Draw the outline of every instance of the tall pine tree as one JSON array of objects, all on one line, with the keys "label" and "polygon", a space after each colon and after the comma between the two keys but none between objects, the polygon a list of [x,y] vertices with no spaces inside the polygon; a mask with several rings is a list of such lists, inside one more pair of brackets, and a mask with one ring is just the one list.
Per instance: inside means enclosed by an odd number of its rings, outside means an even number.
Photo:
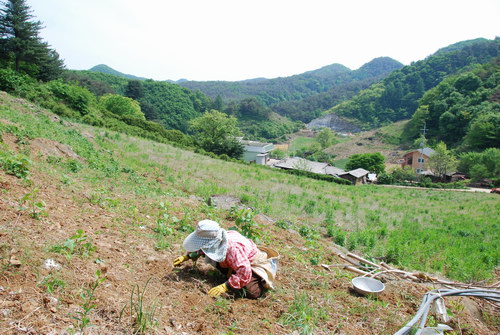
[{"label": "tall pine tree", "polygon": [[43,28],[41,22],[35,19],[29,6],[27,5],[25,0],[9,0],[1,2],[0,15],[0,56],[2,60],[3,66],[13,67],[18,72],[24,72],[37,78],[43,80],[49,80],[54,79],[61,75],[63,67],[63,62],[56,51],[48,47],[50,46],[39,37],[39,31]]}]

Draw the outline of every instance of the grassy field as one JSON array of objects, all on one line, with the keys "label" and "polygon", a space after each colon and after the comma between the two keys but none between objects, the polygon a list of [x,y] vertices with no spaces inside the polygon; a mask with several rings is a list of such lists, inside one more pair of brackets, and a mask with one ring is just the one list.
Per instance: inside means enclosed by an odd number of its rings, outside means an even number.
[{"label": "grassy field", "polygon": [[[33,333],[73,333],[104,334],[178,332],[214,334],[289,334],[294,331],[303,334],[392,334],[410,319],[427,287],[416,283],[390,282],[381,299],[369,299],[352,294],[349,282],[354,274],[341,270],[327,272],[318,265],[338,262],[333,253],[340,246],[369,257],[379,257],[402,268],[441,274],[462,281],[491,280],[498,262],[500,198],[494,194],[387,188],[370,185],[355,187],[335,184],[287,174],[269,168],[218,160],[173,147],[106,130],[54,119],[53,115],[21,100],[1,95],[0,120],[0,238],[0,278],[7,294],[0,297],[9,315],[0,320],[0,330],[29,329]],[[279,287],[263,300],[252,302],[235,298],[207,299],[206,291],[223,280],[209,268],[200,264],[173,270],[171,260],[182,252],[181,242],[197,221],[206,218],[217,220],[225,227],[235,226],[282,252]],[[239,197],[247,206],[275,220],[262,222],[248,218],[244,212],[229,213],[207,205],[207,199],[214,194],[230,194]],[[462,316],[462,329],[475,329],[476,334],[489,334],[492,328],[473,328],[473,319]],[[46,271],[42,266],[47,259],[54,259],[63,269]],[[456,302],[450,310],[458,316],[464,306]],[[70,147],[76,156],[60,155]]]},{"label": "grassy field", "polygon": [[[86,178],[95,183],[97,191],[103,175],[116,176],[127,170],[135,172],[126,175],[128,180],[140,179],[143,174],[151,174],[169,187],[172,193],[185,196],[192,194],[206,199],[215,194],[231,194],[239,197],[249,206],[278,220],[287,220],[299,229],[305,227],[323,234],[329,234],[335,243],[374,257],[381,257],[392,263],[413,269],[441,273],[454,279],[469,281],[490,278],[499,261],[499,225],[500,201],[497,195],[427,190],[397,189],[368,185],[359,187],[343,186],[286,174],[264,167],[220,161],[169,146],[105,131],[93,138],[102,149],[114,154],[108,155],[93,151],[91,144],[79,134],[70,132],[47,119],[18,114],[4,109],[1,114],[13,122],[25,125],[20,136],[42,137],[65,143],[73,147],[78,154],[87,160],[86,164],[79,163],[82,169],[92,169],[92,175]],[[157,185],[142,184],[138,189],[135,183],[125,183],[123,187],[130,188],[130,192],[136,194],[158,192]],[[90,132],[90,128],[79,126],[82,132]],[[5,131],[9,127],[1,124],[0,130]],[[99,197],[106,197],[106,192],[102,191]]]},{"label": "grassy field", "polygon": [[310,147],[312,144],[316,142],[314,138],[311,137],[299,136],[293,139],[290,144],[289,147],[288,151],[290,152],[294,152],[300,150]]},{"label": "grassy field", "polygon": [[404,128],[408,122],[408,119],[403,121],[396,122],[386,126],[382,127],[377,130],[376,134],[384,143],[396,145],[400,144],[400,140],[404,131]]}]

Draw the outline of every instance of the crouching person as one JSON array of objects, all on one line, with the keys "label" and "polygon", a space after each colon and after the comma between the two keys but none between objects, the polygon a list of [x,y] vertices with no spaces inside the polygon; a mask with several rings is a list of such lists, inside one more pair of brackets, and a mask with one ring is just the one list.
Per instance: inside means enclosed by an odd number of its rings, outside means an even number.
[{"label": "crouching person", "polygon": [[257,247],[254,242],[235,231],[227,231],[219,226],[217,222],[210,220],[203,220],[198,222],[196,230],[184,239],[183,247],[187,251],[187,255],[181,256],[174,260],[173,265],[178,266],[190,259],[195,259],[201,256],[205,256],[208,262],[216,267],[227,277],[227,281],[209,290],[209,296],[216,297],[231,290],[235,291],[244,289],[244,296],[253,299],[260,298],[267,289],[272,289],[277,269],[277,260],[279,256],[277,252],[271,249],[263,247]]}]

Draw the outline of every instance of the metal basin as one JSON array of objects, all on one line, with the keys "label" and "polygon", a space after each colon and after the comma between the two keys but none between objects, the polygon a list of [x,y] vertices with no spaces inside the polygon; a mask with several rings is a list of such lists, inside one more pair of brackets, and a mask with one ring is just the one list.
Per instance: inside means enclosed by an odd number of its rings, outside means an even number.
[{"label": "metal basin", "polygon": [[367,294],[377,295],[381,293],[385,289],[385,285],[380,281],[376,279],[367,277],[357,277],[352,280],[353,287],[355,291],[363,295],[369,295]]}]

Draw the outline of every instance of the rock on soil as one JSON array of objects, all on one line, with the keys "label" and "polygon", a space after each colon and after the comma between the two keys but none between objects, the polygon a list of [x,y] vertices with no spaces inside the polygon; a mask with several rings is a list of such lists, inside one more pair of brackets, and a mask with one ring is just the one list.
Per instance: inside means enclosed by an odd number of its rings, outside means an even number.
[{"label": "rock on soil", "polygon": [[43,138],[35,138],[31,143],[31,148],[32,152],[36,154],[40,154],[45,157],[50,156],[75,159],[82,161],[85,160],[78,155],[77,155],[70,146],[51,140]]},{"label": "rock on soil", "polygon": [[210,196],[208,204],[215,207],[219,209],[228,210],[229,210],[234,207],[235,208],[244,208],[244,207],[239,198],[229,195],[215,195],[211,197]]}]

